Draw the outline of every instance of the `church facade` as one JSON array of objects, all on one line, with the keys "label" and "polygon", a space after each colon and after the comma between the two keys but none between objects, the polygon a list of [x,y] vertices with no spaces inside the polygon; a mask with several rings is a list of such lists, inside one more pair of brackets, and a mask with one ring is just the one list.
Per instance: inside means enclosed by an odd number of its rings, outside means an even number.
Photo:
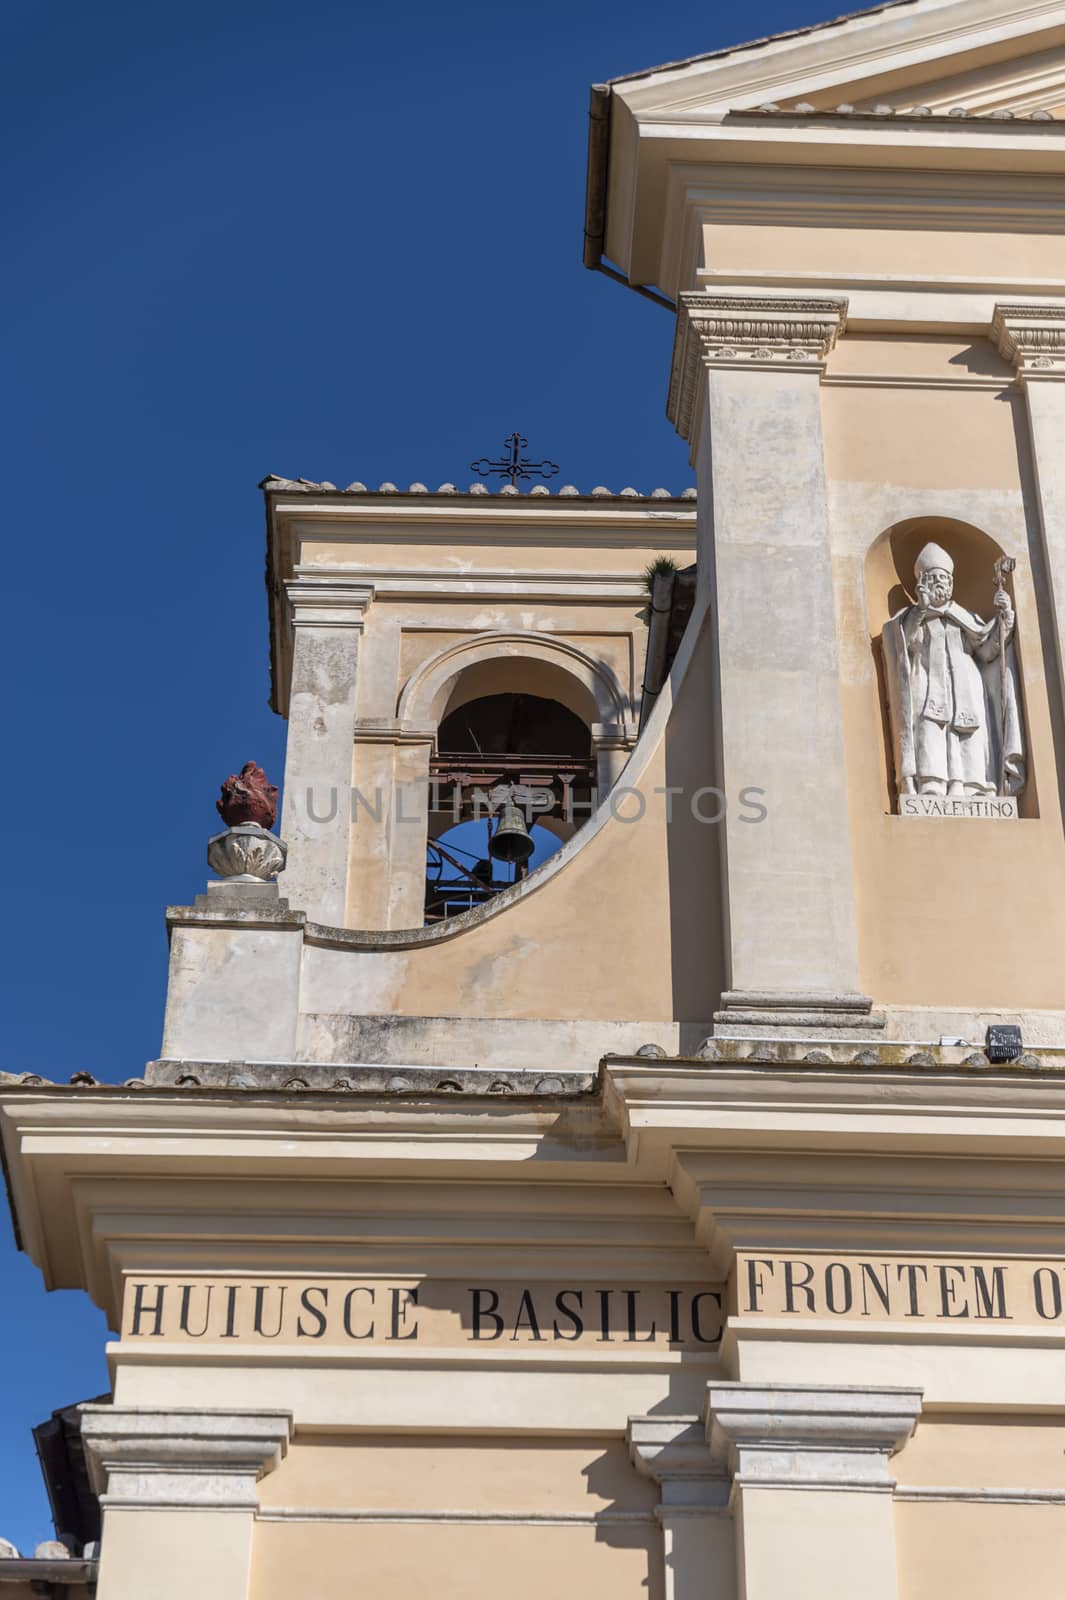
[{"label": "church facade", "polygon": [[[1055,1588],[1065,1540],[1065,895],[1065,144],[1065,4],[898,0],[850,18],[625,77],[591,91],[585,264],[662,301],[668,416],[691,447],[697,495],[512,484],[502,489],[264,481],[274,705],[289,723],[282,807],[253,763],[225,784],[205,892],[169,910],[170,974],[161,1057],[123,1086],[0,1078],[0,1132],[17,1235],[49,1287],[83,1289],[109,1316],[112,1395],[61,1415],[51,1487],[75,1578],[103,1600],[313,1600],[345,1590],[477,1600],[607,1592],[624,1600],[1041,1600]],[[52,1549],[48,1567],[0,1553],[0,1585],[22,1600],[63,1561]]]}]

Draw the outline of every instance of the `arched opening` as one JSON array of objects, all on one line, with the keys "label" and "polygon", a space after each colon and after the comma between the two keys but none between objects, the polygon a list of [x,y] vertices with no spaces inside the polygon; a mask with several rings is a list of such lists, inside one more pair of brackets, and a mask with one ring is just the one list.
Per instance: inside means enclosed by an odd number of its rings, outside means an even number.
[{"label": "arched opening", "polygon": [[[515,688],[470,697],[468,683],[458,679],[438,729],[436,754],[432,757],[426,869],[425,922],[434,922],[478,907],[526,875],[557,850],[591,812],[596,802],[596,769],[590,725],[569,706],[556,699]],[[485,684],[481,668],[474,668],[478,688]],[[504,801],[518,808],[504,814]],[[528,850],[528,859],[513,859]]]},{"label": "arched opening", "polygon": [[579,716],[556,700],[533,694],[512,692],[492,694],[461,702],[456,709],[448,711],[438,730],[437,745],[439,753],[496,755],[505,752],[520,754],[545,754],[589,759],[591,755],[591,737],[589,728]]}]

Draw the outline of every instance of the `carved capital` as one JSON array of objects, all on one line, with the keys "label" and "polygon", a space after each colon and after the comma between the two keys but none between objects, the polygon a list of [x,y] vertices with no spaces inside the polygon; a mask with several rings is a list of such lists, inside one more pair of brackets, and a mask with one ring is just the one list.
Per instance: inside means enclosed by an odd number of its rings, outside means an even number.
[{"label": "carved capital", "polygon": [[1000,303],[995,306],[991,328],[991,333],[1000,353],[1017,368],[1020,379],[1065,378],[1065,304],[1015,303]]},{"label": "carved capital", "polygon": [[679,298],[667,413],[682,437],[691,440],[698,407],[700,383],[703,372],[712,368],[768,370],[810,370],[819,374],[845,323],[847,303],[844,299],[734,295],[685,292]]},{"label": "carved capital", "polygon": [[95,1405],[81,1407],[81,1429],[91,1480],[105,1507],[152,1510],[196,1507],[248,1511],[257,1509],[256,1482],[278,1465],[286,1453],[292,1427],[291,1414],[280,1412],[237,1413],[203,1410],[177,1412]]},{"label": "carved capital", "polygon": [[729,1502],[730,1483],[721,1465],[712,1458],[703,1423],[697,1417],[677,1416],[630,1417],[628,1427],[630,1458],[638,1473],[659,1483],[661,1493],[660,1516],[684,1511],[725,1509]]},{"label": "carved capital", "polygon": [[284,585],[294,628],[362,629],[366,610],[374,596],[374,588],[360,578],[306,568],[297,568],[294,578]]},{"label": "carved capital", "polygon": [[714,1459],[733,1472],[738,1485],[751,1484],[764,1488],[827,1488],[890,1492],[895,1484],[888,1470],[888,1460],[911,1436],[921,1411],[922,1391],[904,1388],[862,1388],[710,1382],[706,1432]]}]

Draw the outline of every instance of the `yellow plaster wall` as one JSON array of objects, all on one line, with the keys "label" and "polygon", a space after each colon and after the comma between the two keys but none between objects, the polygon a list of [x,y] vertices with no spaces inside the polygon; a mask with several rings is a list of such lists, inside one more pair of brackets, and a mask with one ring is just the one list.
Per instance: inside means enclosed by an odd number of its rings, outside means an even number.
[{"label": "yellow plaster wall", "polygon": [[281,1468],[260,1484],[260,1500],[269,1517],[283,1507],[307,1519],[260,1520],[255,1529],[251,1600],[328,1600],[353,1588],[370,1595],[432,1594],[447,1600],[538,1600],[548,1594],[609,1594],[621,1600],[660,1600],[660,1534],[654,1520],[655,1486],[636,1476],[620,1439],[572,1439],[565,1441],[372,1437],[298,1436]]},{"label": "yellow plaster wall", "polygon": [[895,1507],[899,1600],[942,1600],[949,1595],[972,1600],[1049,1600],[1057,1585],[1065,1541],[1065,1507],[1058,1505],[1015,1505],[996,1503],[947,1503],[932,1501],[901,1503]]},{"label": "yellow plaster wall", "polygon": [[635,1473],[621,1439],[585,1438],[551,1439],[447,1438],[387,1435],[337,1436],[300,1432],[280,1467],[260,1482],[259,1495],[261,1507],[309,1507],[411,1512],[441,1510],[592,1514],[609,1509],[648,1513],[657,1503],[654,1484]]},{"label": "yellow plaster wall", "polygon": [[1065,1490],[1065,1420],[1061,1416],[1015,1413],[1001,1418],[973,1413],[957,1413],[944,1418],[924,1418],[903,1451],[895,1458],[893,1470],[900,1487],[955,1486],[972,1489],[1011,1488],[1057,1491]]},{"label": "yellow plaster wall", "polygon": [[[1006,1493],[1061,1493],[1065,1485],[1065,1421],[1059,1416],[1013,1414],[1002,1418],[960,1413],[944,1418],[923,1418],[913,1437],[892,1464],[902,1497],[895,1505],[900,1600],[941,1600],[944,1595],[963,1595],[969,1600],[1048,1600],[1065,1548],[1065,1505],[1050,1502],[1008,1503]],[[921,1488],[987,1494],[979,1500],[906,1500],[906,1491]]]},{"label": "yellow plaster wall", "polygon": [[[1023,397],[1006,388],[980,386],[999,372],[999,357],[986,343],[933,338],[905,341],[884,337],[845,338],[834,357],[822,392],[841,654],[841,679],[863,989],[882,1003],[971,1007],[1054,1008],[1063,1002],[1059,952],[1065,939],[1065,905],[1046,886],[1063,880],[1065,858],[1053,720],[1046,679],[1053,671],[1053,641],[1037,600],[1038,530],[1032,513]],[[869,551],[901,517],[953,515],[982,529],[992,540],[958,577],[958,600],[988,617],[994,589],[991,567],[997,547],[1020,555],[1014,583],[1029,752],[1029,783],[1019,821],[1002,825],[897,818],[883,689],[878,677],[877,642],[885,618],[906,602],[887,542]],[[878,372],[903,380],[888,388],[841,380]],[[940,541],[959,549],[958,533],[941,523]]]}]

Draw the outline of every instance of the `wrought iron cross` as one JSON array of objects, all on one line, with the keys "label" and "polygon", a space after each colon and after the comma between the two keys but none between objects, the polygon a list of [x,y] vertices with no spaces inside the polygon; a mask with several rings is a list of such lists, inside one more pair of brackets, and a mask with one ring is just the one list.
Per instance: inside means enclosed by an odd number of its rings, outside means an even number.
[{"label": "wrought iron cross", "polygon": [[521,451],[527,447],[528,440],[515,431],[504,440],[504,447],[509,453],[508,457],[495,462],[483,457],[470,463],[470,469],[483,477],[495,474],[508,479],[513,486],[519,479],[524,480],[536,477],[547,479],[557,475],[559,466],[551,460],[532,461],[521,455]]}]

